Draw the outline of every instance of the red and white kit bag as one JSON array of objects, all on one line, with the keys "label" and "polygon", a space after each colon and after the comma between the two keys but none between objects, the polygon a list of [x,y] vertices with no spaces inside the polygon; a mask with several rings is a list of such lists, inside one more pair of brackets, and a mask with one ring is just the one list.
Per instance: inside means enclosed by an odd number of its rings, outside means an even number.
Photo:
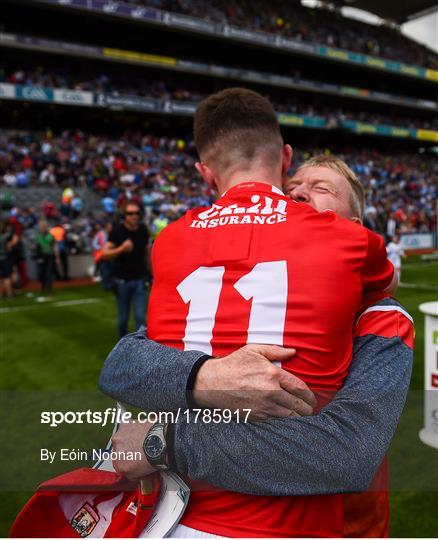
[{"label": "red and white kit bag", "polygon": [[150,520],[159,497],[160,485],[159,475],[153,475],[140,483],[131,483],[115,472],[96,469],[81,468],[42,483],[17,517],[10,532],[10,537],[83,537],[122,537],[133,538],[138,537]]}]

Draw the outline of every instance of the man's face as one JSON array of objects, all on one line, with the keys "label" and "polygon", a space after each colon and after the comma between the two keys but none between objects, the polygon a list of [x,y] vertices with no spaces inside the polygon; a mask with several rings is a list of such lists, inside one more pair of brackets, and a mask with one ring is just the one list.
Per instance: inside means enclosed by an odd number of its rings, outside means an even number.
[{"label": "man's face", "polygon": [[135,205],[127,205],[125,212],[125,219],[128,224],[132,226],[137,226],[139,222],[140,218],[140,209]]},{"label": "man's face", "polygon": [[305,202],[320,212],[330,209],[342,217],[349,219],[354,217],[350,203],[351,189],[349,182],[345,177],[335,170],[330,168],[321,166],[317,167],[309,166],[300,170],[290,179],[286,182],[285,187],[286,194],[294,200],[298,202]]}]

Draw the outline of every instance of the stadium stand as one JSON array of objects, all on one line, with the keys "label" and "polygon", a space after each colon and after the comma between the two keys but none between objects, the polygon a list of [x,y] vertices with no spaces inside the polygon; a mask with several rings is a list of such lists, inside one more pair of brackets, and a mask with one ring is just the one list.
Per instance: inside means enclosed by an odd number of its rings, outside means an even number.
[{"label": "stadium stand", "polygon": [[[0,68],[0,82],[4,82],[18,85],[37,86],[48,88],[60,88],[85,91],[100,92],[113,96],[128,96],[143,97],[162,100],[172,100],[190,102],[198,102],[209,93],[200,80],[192,81],[188,78],[179,82],[171,79],[163,80],[158,80],[154,77],[149,80],[137,75],[131,77],[121,74],[113,76],[103,72],[77,78],[71,71],[65,68],[57,67],[47,70],[41,65],[28,70]],[[331,107],[321,103],[318,97],[297,98],[288,95],[280,97],[270,92],[261,92],[271,100],[278,112],[298,114],[313,117],[325,117],[330,123],[350,120],[375,124],[384,124],[408,128],[433,130],[438,129],[438,116],[421,118],[410,116],[408,112],[403,115],[392,115],[360,110],[354,110],[345,106]],[[227,86],[226,82],[219,80],[214,87],[218,90]]]},{"label": "stadium stand", "polygon": [[301,41],[310,41],[357,52],[434,68],[438,68],[438,56],[426,48],[413,42],[394,29],[376,27],[357,21],[343,17],[336,11],[309,9],[296,2],[283,2],[279,0],[273,0],[268,3],[258,0],[217,0],[213,1],[199,0],[155,0],[151,2],[147,0],[127,0],[134,5],[152,6],[161,9],[193,16],[212,21],[234,25],[247,29],[279,34]]},{"label": "stadium stand", "polygon": [[[362,180],[367,192],[366,225],[388,237],[394,232],[432,232],[436,226],[437,162],[433,147],[438,140],[436,87],[438,55],[403,36],[394,24],[374,26],[343,17],[338,9],[308,9],[298,2],[214,0],[163,0],[115,2],[102,14],[100,4],[90,12],[85,2],[14,2],[6,1],[0,43],[9,53],[0,64],[0,110],[3,119],[0,134],[0,190],[2,207],[31,232],[40,215],[69,224],[83,239],[80,250],[89,251],[94,223],[114,219],[120,206],[128,199],[140,200],[145,209],[145,220],[153,233],[191,207],[209,204],[213,196],[194,172],[195,155],[190,124],[197,102],[209,93],[228,86],[248,86],[266,95],[274,103],[287,140],[295,147],[294,167],[315,153],[335,153],[345,159]],[[16,34],[18,9],[27,9],[28,15]],[[65,20],[79,30],[70,35]],[[206,39],[205,31],[215,32],[214,38]],[[79,24],[86,12],[88,24]],[[260,42],[255,56],[254,38]],[[226,43],[235,38],[232,51]],[[72,191],[66,199],[65,190]]]},{"label": "stadium stand", "polygon": [[[145,206],[148,224],[152,229],[154,219],[159,215],[168,222],[175,219],[191,207],[210,204],[213,196],[197,177],[194,168],[196,157],[193,142],[180,139],[131,133],[117,140],[76,132],[67,131],[57,136],[52,133],[41,134],[3,131],[0,138],[0,179],[15,196],[14,206],[22,209],[24,204],[41,210],[48,199],[57,202],[55,213],[71,219],[71,203],[63,208],[61,191],[53,186],[74,189],[76,195],[86,202],[78,214],[88,214],[89,219],[96,220],[111,217],[127,198],[135,198]],[[436,225],[435,202],[438,196],[438,167],[435,157],[403,153],[393,156],[374,150],[352,150],[340,154],[358,175],[367,190],[366,218],[369,226],[386,235],[388,231],[388,221],[395,219],[400,232],[431,232]],[[331,152],[328,148],[313,148],[296,152],[295,167],[312,155]]]},{"label": "stadium stand", "polygon": [[[403,270],[401,299],[413,313],[418,330],[412,394],[409,399],[391,467],[391,535],[433,537],[436,530],[436,476],[425,449],[414,446],[424,408],[418,391],[423,383],[423,326],[416,305],[436,298],[432,264],[438,248],[438,54],[401,34],[400,24],[428,9],[436,8],[436,0],[323,0],[313,9],[296,0],[2,0],[0,30],[0,230],[3,244],[16,233],[20,240],[11,255],[14,286],[26,291],[12,300],[0,299],[8,338],[3,377],[8,402],[6,427],[20,425],[18,411],[25,412],[21,439],[36,440],[42,426],[26,431],[26,422],[37,417],[28,414],[24,389],[29,390],[30,407],[35,409],[35,396],[49,388],[47,408],[61,402],[71,389],[83,396],[96,386],[97,375],[114,337],[114,300],[105,291],[112,289],[107,265],[107,287],[93,239],[119,221],[125,201],[137,201],[152,238],[191,207],[210,205],[215,196],[194,169],[197,158],[192,132],[192,119],[198,100],[222,87],[241,86],[257,90],[274,102],[285,141],[294,147],[294,162],[289,174],[310,157],[320,154],[340,156],[354,170],[367,192],[364,225],[384,236],[386,242],[398,232],[404,247],[417,253]],[[26,289],[27,282],[38,277],[35,237],[40,219],[65,232],[63,247],[73,283],[58,271],[57,287],[68,286],[49,299],[38,295],[36,282]],[[36,484],[40,471],[26,470],[16,459],[3,475],[13,486],[0,497],[2,512],[2,536],[7,536],[10,525]],[[374,25],[344,17],[340,8],[354,5],[383,17],[382,24]],[[104,291],[88,287],[91,276],[98,280],[100,270]],[[17,434],[15,429],[7,441],[17,447]],[[431,260],[420,266],[420,253],[427,253]],[[54,388],[62,389],[59,398],[54,398]]]}]

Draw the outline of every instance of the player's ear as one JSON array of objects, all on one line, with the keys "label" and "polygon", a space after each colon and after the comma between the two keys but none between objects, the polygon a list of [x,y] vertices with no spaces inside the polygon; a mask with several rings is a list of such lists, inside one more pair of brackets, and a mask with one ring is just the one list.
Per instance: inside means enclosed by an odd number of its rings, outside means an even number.
[{"label": "player's ear", "polygon": [[358,217],[354,216],[356,217],[351,217],[350,220],[351,221],[355,223],[357,223],[361,225],[363,225],[363,224],[362,220]]},{"label": "player's ear", "polygon": [[196,162],[195,167],[198,172],[206,183],[208,184],[210,188],[215,189],[216,189],[216,183],[215,176],[213,172],[207,164],[202,162]]},{"label": "player's ear", "polygon": [[293,151],[292,147],[288,144],[283,145],[282,156],[282,176],[285,177],[292,163]]}]

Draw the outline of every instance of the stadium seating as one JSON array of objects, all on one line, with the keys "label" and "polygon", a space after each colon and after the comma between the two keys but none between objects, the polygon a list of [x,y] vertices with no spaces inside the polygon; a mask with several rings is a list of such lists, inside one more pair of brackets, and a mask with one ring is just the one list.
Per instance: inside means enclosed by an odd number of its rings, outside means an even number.
[{"label": "stadium seating", "polygon": [[227,23],[251,29],[280,34],[302,41],[309,41],[371,55],[428,67],[438,68],[438,56],[428,49],[410,40],[391,27],[377,27],[344,17],[334,11],[304,8],[297,3],[280,2],[282,0],[272,0],[267,4],[261,0],[217,0],[213,2],[205,0],[131,0],[124,0],[128,3],[141,6],[153,6],[159,9],[182,13],[218,22]]},{"label": "stadium seating", "polygon": [[[115,96],[138,96],[156,99],[190,102],[198,102],[209,93],[199,79],[192,81],[188,75],[184,81],[158,80],[154,77],[148,79],[139,75],[135,77],[121,76],[111,76],[105,72],[97,73],[90,72],[88,76],[76,77],[73,71],[58,67],[44,68],[41,64],[25,69],[21,66],[7,67],[0,71],[0,82],[4,81],[8,83],[32,86],[36,85],[48,88],[69,88],[75,90],[80,90],[100,92]],[[319,118],[327,118],[332,124],[347,120],[417,129],[438,129],[438,117],[431,115],[423,118],[417,117],[410,111],[403,114],[389,115],[382,112],[357,110],[347,106],[337,107],[325,105],[312,96],[306,98],[300,97],[284,96],[280,97],[270,93],[264,92],[270,99],[278,112],[298,114]],[[227,87],[227,80],[221,86]]]},{"label": "stadium seating", "polygon": [[[197,177],[194,169],[195,155],[192,141],[168,137],[155,137],[151,134],[129,133],[117,140],[67,130],[59,135],[48,133],[2,131],[0,138],[0,191],[12,193],[16,208],[33,207],[39,212],[46,201],[52,201],[68,219],[77,220],[79,216],[62,210],[62,190],[69,186],[84,203],[80,216],[88,216],[92,219],[107,219],[112,216],[107,199],[114,200],[114,210],[131,197],[144,204],[149,227],[154,229],[154,220],[158,218],[170,221],[177,218],[189,208],[211,203],[212,195]],[[363,183],[367,193],[366,225],[386,235],[391,227],[388,223],[394,219],[400,232],[432,232],[436,224],[435,202],[438,197],[438,165],[434,156],[404,153],[395,155],[383,154],[376,150],[352,150],[336,153],[344,158],[355,171]],[[310,148],[296,151],[294,167],[312,155],[331,152],[329,148]],[[17,187],[14,181],[20,174],[26,176],[31,187],[23,188]],[[89,228],[89,221],[84,221],[81,226]]]}]

